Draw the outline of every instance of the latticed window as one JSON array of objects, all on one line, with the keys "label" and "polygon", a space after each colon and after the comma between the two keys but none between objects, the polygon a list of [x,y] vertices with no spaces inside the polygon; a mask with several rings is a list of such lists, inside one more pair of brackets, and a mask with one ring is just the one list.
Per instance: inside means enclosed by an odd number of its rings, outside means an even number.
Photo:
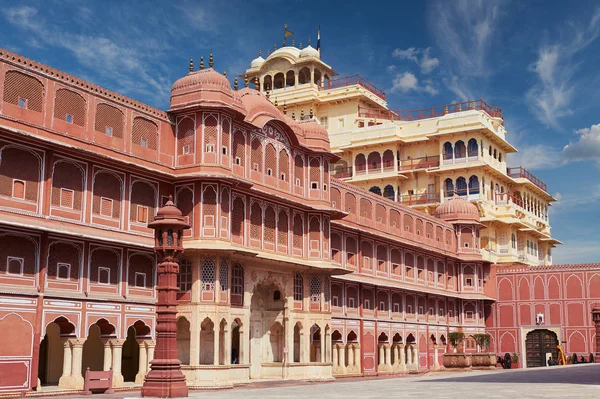
[{"label": "latticed window", "polygon": [[228,269],[228,264],[226,260],[222,259],[220,264],[219,277],[220,287],[221,291],[226,291],[228,288],[228,274],[229,276]]},{"label": "latticed window", "polygon": [[289,181],[289,156],[286,150],[281,150],[279,154],[279,174],[278,178],[283,181]]},{"label": "latticed window", "polygon": [[32,77],[17,71],[8,71],[5,77],[3,98],[5,102],[19,106],[37,112],[42,112],[44,87],[40,81]]},{"label": "latticed window", "polygon": [[319,159],[315,158],[313,158],[310,162],[310,175],[311,189],[319,189],[321,181],[320,177],[321,171],[321,167]]},{"label": "latticed window", "polygon": [[86,110],[86,102],[84,98],[76,92],[66,89],[58,89],[55,96],[54,114],[54,118],[62,120],[80,126],[85,126]]},{"label": "latticed window", "polygon": [[240,131],[234,131],[233,149],[232,153],[235,158],[234,161],[235,165],[245,166],[245,141],[243,133]]},{"label": "latticed window", "polygon": [[216,192],[213,186],[206,186],[203,195],[203,200],[204,226],[215,226],[216,208]]},{"label": "latticed window", "polygon": [[177,276],[178,280],[179,292],[186,292],[191,290],[192,282],[192,263],[187,259],[181,259],[179,263],[180,265],[180,270]]},{"label": "latticed window", "polygon": [[202,287],[202,291],[214,291],[215,287],[216,275],[216,266],[213,260],[208,258],[203,262],[201,271]]},{"label": "latticed window", "polygon": [[264,242],[275,243],[275,227],[276,223],[275,218],[275,213],[272,207],[268,206],[265,211],[264,230]]},{"label": "latticed window", "polygon": [[303,278],[301,274],[299,273],[295,273],[294,278],[294,300],[297,301],[302,301],[303,297]]},{"label": "latticed window", "polygon": [[267,144],[265,152],[265,167],[268,172],[270,171],[270,175],[272,176],[276,176],[277,170],[277,153],[273,145],[271,144]]},{"label": "latticed window", "polygon": [[295,180],[294,184],[299,187],[303,187],[304,177],[304,163],[302,158],[299,154],[295,158],[294,174]]},{"label": "latticed window", "polygon": [[321,286],[321,279],[317,276],[315,276],[311,278],[310,283],[310,296],[311,302],[315,303],[320,302]]},{"label": "latticed window", "polygon": [[154,150],[157,148],[157,143],[158,129],[157,125],[150,121],[144,118],[136,117],[133,122],[132,135],[132,143],[144,147]]},{"label": "latticed window", "polygon": [[255,138],[252,142],[251,147],[251,169],[259,172],[262,172],[262,145],[259,139]]},{"label": "latticed window", "polygon": [[217,139],[217,134],[218,126],[217,119],[213,116],[207,116],[204,121],[204,132],[205,152],[215,152],[215,150]]},{"label": "latticed window", "polygon": [[244,287],[244,272],[243,268],[240,264],[235,264],[232,268],[231,294],[236,294],[243,295]]},{"label": "latticed window", "polygon": [[183,155],[190,154],[194,153],[194,121],[190,118],[183,118],[179,123],[177,127],[177,139],[178,155]]},{"label": "latticed window", "polygon": [[324,282],[324,299],[327,304],[330,300],[330,292],[331,290],[330,281],[329,277],[325,277]]},{"label": "latticed window", "polygon": [[231,220],[231,234],[235,236],[243,237],[244,229],[244,214],[245,204],[241,198],[236,198],[233,203],[232,215]]},{"label": "latticed window", "polygon": [[251,212],[251,221],[250,236],[251,238],[260,240],[262,235],[262,210],[259,204],[256,203],[252,205]]},{"label": "latticed window", "polygon": [[221,142],[223,155],[227,155],[229,152],[230,141],[231,129],[231,120],[228,118],[224,118],[222,122]]},{"label": "latticed window", "polygon": [[123,113],[119,109],[104,103],[98,105],[95,118],[95,131],[108,134],[108,129],[110,129],[110,135],[117,138],[123,138]]},{"label": "latticed window", "polygon": [[279,214],[278,221],[278,244],[281,245],[287,246],[288,242],[288,214],[283,210],[281,210]]},{"label": "latticed window", "polygon": [[303,247],[303,222],[302,217],[298,214],[294,216],[293,237],[293,246],[296,248],[302,249]]}]

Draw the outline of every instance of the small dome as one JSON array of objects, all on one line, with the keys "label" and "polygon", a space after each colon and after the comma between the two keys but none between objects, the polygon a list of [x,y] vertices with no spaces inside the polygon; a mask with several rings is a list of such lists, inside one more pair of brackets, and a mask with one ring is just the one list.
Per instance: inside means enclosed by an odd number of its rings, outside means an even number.
[{"label": "small dome", "polygon": [[302,130],[307,142],[308,146],[314,149],[328,151],[330,150],[330,146],[328,133],[326,129],[314,119],[310,119],[308,120],[300,121],[298,123]]},{"label": "small dome", "polygon": [[300,50],[298,48],[290,46],[286,46],[280,48],[276,50],[267,57],[267,59],[271,59],[280,56],[289,58],[294,59],[294,60],[298,58],[300,54]]},{"label": "small dome", "polygon": [[182,212],[177,207],[174,203],[171,196],[170,196],[168,201],[166,202],[164,206],[158,209],[156,217],[157,219],[166,218],[175,218],[182,217]]},{"label": "small dome", "polygon": [[455,195],[445,202],[438,206],[435,212],[435,216],[443,220],[454,223],[474,223],[478,224],[480,221],[479,211],[476,205],[475,205],[463,198]]},{"label": "small dome", "polygon": [[259,56],[251,62],[251,68],[260,68],[265,61],[265,59],[261,56]]},{"label": "small dome", "polygon": [[319,52],[314,48],[310,45],[307,46],[307,47],[300,51],[300,58],[309,57],[315,57],[319,58]]},{"label": "small dome", "polygon": [[232,89],[229,82],[225,76],[211,68],[192,72],[187,75],[179,79],[173,84],[171,94],[171,110],[195,105],[206,104],[226,106],[236,106]]}]

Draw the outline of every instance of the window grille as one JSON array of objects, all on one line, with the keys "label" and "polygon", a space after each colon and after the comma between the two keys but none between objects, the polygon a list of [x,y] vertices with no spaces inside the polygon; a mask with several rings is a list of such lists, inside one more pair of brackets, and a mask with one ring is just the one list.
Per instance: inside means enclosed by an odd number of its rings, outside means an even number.
[{"label": "window grille", "polygon": [[207,258],[202,265],[201,277],[202,281],[202,291],[214,291],[215,287],[216,275],[216,267],[214,262],[209,258]]}]

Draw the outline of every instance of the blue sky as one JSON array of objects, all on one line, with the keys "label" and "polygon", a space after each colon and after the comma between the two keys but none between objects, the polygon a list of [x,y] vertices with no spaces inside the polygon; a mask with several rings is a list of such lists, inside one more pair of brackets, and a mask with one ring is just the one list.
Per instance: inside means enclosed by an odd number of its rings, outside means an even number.
[{"label": "blue sky", "polygon": [[189,56],[198,63],[201,54],[207,63],[210,50],[214,53],[216,70],[227,72],[230,78],[243,72],[262,47],[264,55],[276,43],[280,48],[284,22],[296,34],[287,41],[316,43],[317,26],[321,26],[322,58],[341,75],[359,73],[387,92],[390,107],[394,109],[418,109],[457,101],[481,98],[503,109],[509,139],[521,152],[508,158],[510,166],[524,165],[547,183],[551,194],[561,200],[551,208],[550,217],[554,236],[565,243],[554,251],[554,263],[600,262],[600,81],[600,3],[593,1],[566,2],[533,0],[527,2],[504,0],[471,1],[381,2],[349,1],[312,2],[255,0],[251,1],[84,1],[24,0],[4,3],[0,12],[0,46],[159,108],[167,109],[171,84],[187,72]]}]

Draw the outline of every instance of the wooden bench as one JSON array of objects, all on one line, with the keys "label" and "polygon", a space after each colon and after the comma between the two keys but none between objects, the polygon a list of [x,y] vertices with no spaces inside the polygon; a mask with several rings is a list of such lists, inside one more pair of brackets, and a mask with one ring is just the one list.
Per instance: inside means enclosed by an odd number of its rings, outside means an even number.
[{"label": "wooden bench", "polygon": [[112,368],[108,371],[91,371],[88,366],[86,371],[84,385],[84,395],[92,395],[92,390],[97,391],[102,391],[107,394],[111,394],[115,392],[112,388],[112,383],[113,375]]}]

